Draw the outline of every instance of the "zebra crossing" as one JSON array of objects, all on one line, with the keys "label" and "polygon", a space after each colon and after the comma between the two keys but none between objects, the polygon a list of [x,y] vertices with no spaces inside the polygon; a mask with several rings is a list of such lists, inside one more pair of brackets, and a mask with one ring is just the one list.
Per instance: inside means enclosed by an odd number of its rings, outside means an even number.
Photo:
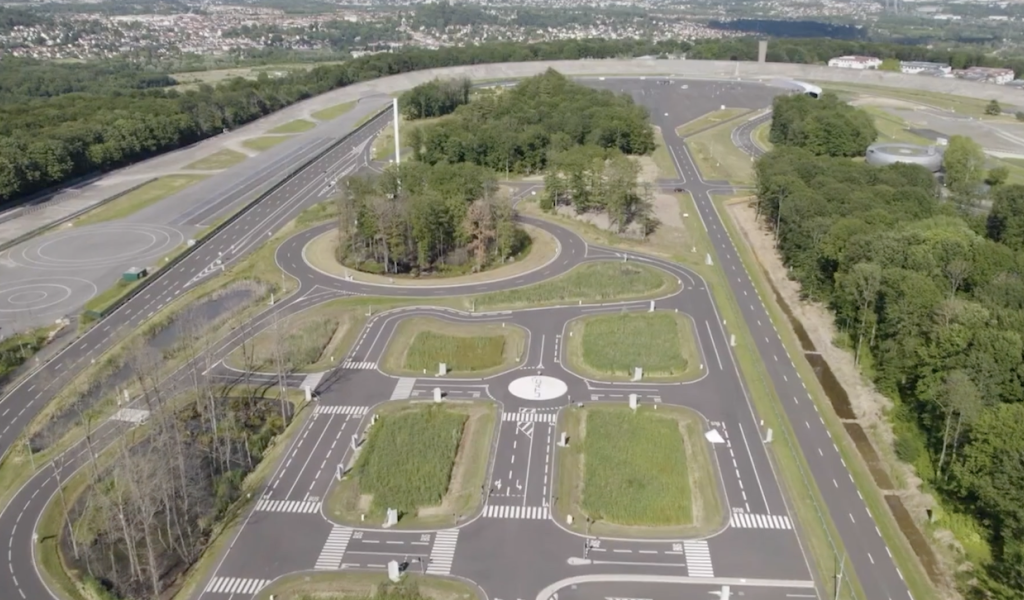
[{"label": "zebra crossing", "polygon": [[435,533],[433,546],[429,558],[429,563],[425,573],[436,575],[446,575],[450,574],[455,551],[460,529],[449,529]]},{"label": "zebra crossing", "polygon": [[307,514],[312,513],[319,513],[321,506],[321,502],[303,501],[270,500],[263,498],[257,504],[254,510],[264,512],[278,512]]},{"label": "zebra crossing", "polygon": [[373,370],[377,369],[377,365],[375,362],[365,361],[356,361],[344,360],[339,368],[349,370]]},{"label": "zebra crossing", "polygon": [[353,530],[349,528],[335,525],[328,537],[314,567],[317,570],[334,570],[339,568],[348,544],[353,534]]},{"label": "zebra crossing", "polygon": [[314,409],[314,415],[325,414],[340,414],[358,416],[365,415],[369,407],[363,406],[322,405],[317,405]]},{"label": "zebra crossing", "polygon": [[483,517],[488,518],[511,519],[524,519],[545,520],[550,518],[550,508],[546,506],[519,506],[497,505],[486,505]]},{"label": "zebra crossing", "polygon": [[400,378],[397,383],[389,400],[404,400],[409,398],[414,386],[415,386],[416,378]]},{"label": "zebra crossing", "polygon": [[743,513],[733,513],[730,519],[730,526],[734,528],[763,529],[779,529],[788,530],[793,528],[791,521],[788,516],[780,515],[766,515]]},{"label": "zebra crossing", "polygon": [[502,416],[502,421],[519,422],[534,422],[555,423],[557,420],[557,414],[554,412],[523,412],[517,413],[505,412]]},{"label": "zebra crossing", "polygon": [[689,576],[692,577],[714,577],[714,573],[713,569],[708,545],[706,540],[683,541],[683,549]]},{"label": "zebra crossing", "polygon": [[204,593],[213,594],[229,594],[254,595],[271,582],[266,579],[246,578],[224,577],[214,577],[205,588]]}]

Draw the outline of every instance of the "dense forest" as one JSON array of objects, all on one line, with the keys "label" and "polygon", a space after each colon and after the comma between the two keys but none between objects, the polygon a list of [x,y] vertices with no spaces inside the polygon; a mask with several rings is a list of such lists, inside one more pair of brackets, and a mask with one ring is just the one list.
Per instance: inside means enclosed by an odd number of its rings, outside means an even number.
[{"label": "dense forest", "polygon": [[773,102],[773,109],[769,140],[773,145],[801,147],[819,156],[850,157],[864,156],[868,146],[877,139],[878,135],[872,115],[840,101],[834,94],[825,93],[818,100],[802,94],[777,96]]},{"label": "dense forest", "polygon": [[409,140],[415,159],[431,164],[468,162],[506,173],[536,174],[545,170],[550,151],[560,152],[583,144],[615,149],[625,154],[647,154],[654,150],[655,144],[646,109],[634,103],[630,97],[587,87],[549,69],[546,73],[522,81],[514,87],[495,95],[482,97],[476,101],[458,108],[449,119],[411,131]]},{"label": "dense forest", "polygon": [[[338,65],[326,65],[276,78],[262,76],[255,80],[237,78],[214,87],[206,85],[183,92],[174,89],[110,90],[106,84],[95,84],[101,91],[67,94],[51,98],[37,98],[0,105],[0,204],[90,173],[109,170],[186,145],[249,122],[302,99],[354,83],[413,70],[469,64],[642,55],[671,50],[679,46],[632,41],[572,41],[529,45],[500,43],[429,51],[417,49],[363,57]],[[33,89],[26,82],[20,89]]]},{"label": "dense forest", "polygon": [[350,178],[346,192],[339,197],[339,244],[337,250],[338,261],[362,271],[377,273],[423,275],[434,273],[455,274],[485,269],[489,266],[506,262],[529,248],[530,238],[515,223],[515,212],[507,195],[499,193],[493,171],[469,163],[429,165],[413,161],[388,168],[383,174]]},{"label": "dense forest", "polygon": [[1003,600],[1020,599],[1024,589],[1024,368],[1024,186],[1001,184],[991,189],[992,212],[987,220],[944,200],[934,176],[921,166],[901,165],[878,168],[844,158],[820,156],[800,147],[779,147],[757,161],[758,211],[777,230],[778,246],[791,275],[801,283],[803,293],[830,306],[844,338],[848,339],[857,362],[896,406],[892,413],[898,456],[915,467],[919,476],[961,513],[973,516],[982,532],[977,540],[964,530],[960,540],[975,570],[958,572],[962,587],[971,597]]},{"label": "dense forest", "polygon": [[557,210],[564,206],[572,207],[576,214],[599,212],[608,216],[609,223],[620,235],[631,230],[641,237],[649,236],[660,224],[653,213],[652,203],[653,191],[650,186],[639,181],[639,164],[632,158],[615,149],[607,149],[592,145],[584,145],[565,150],[550,153],[548,160],[548,168],[545,177],[545,192],[540,205],[546,210]]},{"label": "dense forest", "polygon": [[467,78],[443,80],[438,79],[418,85],[402,94],[399,99],[399,103],[402,114],[406,119],[412,120],[426,118],[434,118],[450,114],[460,106],[469,103],[473,83]]}]

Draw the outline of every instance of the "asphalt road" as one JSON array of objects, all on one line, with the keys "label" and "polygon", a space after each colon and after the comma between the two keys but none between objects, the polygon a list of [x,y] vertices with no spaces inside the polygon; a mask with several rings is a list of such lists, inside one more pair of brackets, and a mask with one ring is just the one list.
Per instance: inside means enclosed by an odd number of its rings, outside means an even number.
[{"label": "asphalt road", "polygon": [[[392,557],[433,574],[462,576],[481,584],[492,598],[521,600],[538,596],[540,586],[574,577],[683,577],[704,597],[735,579],[750,582],[741,594],[774,599],[779,589],[806,595],[811,575],[747,393],[734,362],[728,332],[702,279],[674,263],[630,253],[625,259],[653,265],[677,276],[680,289],[654,303],[658,309],[685,312],[692,320],[703,361],[701,379],[687,384],[610,383],[585,380],[562,365],[564,323],[583,314],[649,310],[649,302],[627,302],[595,307],[570,306],[489,314],[467,314],[421,307],[382,313],[370,318],[355,347],[338,368],[301,382],[317,388],[317,404],[204,586],[201,598],[247,597],[275,576],[302,570],[350,568],[381,569]],[[552,518],[555,418],[568,405],[624,401],[633,392],[645,403],[682,404],[699,411],[723,440],[712,447],[728,513],[718,534],[701,540],[623,540],[572,533]],[[350,528],[325,524],[320,505],[336,466],[348,458],[352,436],[361,436],[372,406],[390,399],[429,398],[436,386],[454,398],[496,398],[503,414],[492,456],[491,484],[481,491],[485,507],[475,515],[453,515],[458,525],[439,532],[385,531],[373,526]],[[766,107],[777,90],[733,82],[689,82],[686,88],[649,82],[615,80],[649,108],[662,129],[680,174],[677,182],[693,193],[701,220],[714,244],[713,260],[722,265],[812,471],[866,592],[872,598],[896,598],[907,592],[880,538],[870,531],[870,518],[843,466],[740,261],[709,197],[713,191],[732,191],[727,183],[702,181],[682,141],[674,133],[682,104],[707,113],[695,103],[705,95],[730,106]],[[17,410],[18,427],[0,434],[3,449],[80,363],[111,343],[116,332],[137,325],[188,287],[241,257],[323,194],[323,171],[345,174],[365,164],[371,128],[306,170],[134,299],[0,402],[0,409]],[[463,321],[502,321],[530,332],[525,366],[485,381],[388,377],[376,368],[399,318],[418,314]],[[301,262],[301,248],[313,233],[301,233],[280,247],[278,263],[300,281],[299,291],[257,317],[248,336],[271,324],[274,315],[290,314],[351,294],[447,296],[518,287],[546,279],[582,261],[623,260],[622,251],[588,245],[567,230],[543,224],[559,241],[562,251],[551,265],[504,282],[435,290],[371,286],[321,274]],[[21,489],[0,517],[0,537],[9,537],[9,570],[0,574],[0,596],[40,599],[49,596],[32,563],[32,525],[57,489],[53,471],[44,470]],[[544,401],[516,397],[508,389],[513,380],[540,374],[565,382],[566,394]],[[650,587],[612,587],[605,597],[654,599],[668,591],[649,582]],[[108,422],[95,431],[94,444],[104,444],[122,432],[122,424]],[[85,449],[75,446],[63,469],[62,479],[83,463]],[[239,343],[237,331],[214,346],[214,357],[222,358]],[[239,376],[221,365],[218,376]]]}]

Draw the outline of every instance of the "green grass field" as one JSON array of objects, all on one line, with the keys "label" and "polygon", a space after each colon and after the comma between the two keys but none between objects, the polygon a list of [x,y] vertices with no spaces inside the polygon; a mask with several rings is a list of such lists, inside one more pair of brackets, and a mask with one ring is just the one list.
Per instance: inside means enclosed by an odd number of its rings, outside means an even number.
[{"label": "green grass field", "polygon": [[771,150],[773,146],[769,139],[771,123],[770,121],[761,124],[754,128],[753,137],[758,146],[766,150]]},{"label": "green grass field", "polygon": [[382,416],[370,431],[369,438],[361,452],[353,473],[359,478],[360,492],[373,496],[372,505],[376,512],[383,514],[387,508],[397,508],[401,514],[414,513],[421,507],[440,505],[448,490],[452,472],[467,416],[436,406],[412,407],[397,413]]},{"label": "green grass field", "polygon": [[292,136],[282,135],[277,136],[267,136],[252,138],[243,141],[242,144],[246,147],[252,150],[261,152],[292,139]]},{"label": "green grass field", "polygon": [[714,126],[735,118],[746,113],[750,112],[749,109],[735,108],[727,108],[716,110],[676,127],[676,134],[680,137],[684,137]]},{"label": "green grass field", "polygon": [[683,442],[677,421],[669,417],[662,417],[652,410],[638,410],[636,414],[626,407],[616,410],[587,411],[583,444],[584,460],[582,507],[591,518],[623,525],[638,526],[665,526],[689,524],[692,520],[691,492]]},{"label": "green grass field", "polygon": [[205,170],[214,171],[226,169],[242,162],[248,157],[244,154],[230,149],[223,149],[187,165],[186,164],[185,170]]},{"label": "green grass field", "polygon": [[679,177],[674,161],[665,143],[663,134],[659,127],[654,127],[656,147],[651,157],[658,168],[660,178],[669,179],[675,179]]},{"label": "green grass field", "polygon": [[345,600],[482,600],[475,587],[460,580],[420,575],[414,568],[404,572],[402,581],[398,584],[391,584],[384,572],[305,572],[279,578],[256,594],[255,600]]},{"label": "green grass field", "polygon": [[[833,92],[840,96],[848,97],[852,94],[856,94],[891,98],[947,110],[951,109],[958,113],[985,118],[984,112],[989,100],[963,97],[921,90],[898,88],[865,84],[825,82],[814,82],[822,87],[824,92]],[[988,119],[998,119],[998,117],[985,117]]]},{"label": "green grass field", "polygon": [[487,310],[505,307],[585,302],[600,302],[630,298],[643,298],[665,294],[676,287],[676,280],[665,272],[647,266],[626,262],[588,262],[555,279],[523,288],[480,295],[475,300],[476,310]]},{"label": "green grass field", "polygon": [[312,113],[311,116],[320,121],[329,121],[337,118],[347,113],[352,110],[356,104],[355,100],[348,102],[332,106]]},{"label": "green grass field", "polygon": [[316,127],[316,124],[308,120],[302,119],[297,119],[285,123],[268,131],[267,134],[294,134],[306,132]]},{"label": "green grass field", "polygon": [[439,363],[446,363],[449,374],[455,376],[487,376],[516,366],[524,354],[526,346],[526,334],[521,328],[493,323],[481,323],[477,324],[455,323],[428,317],[414,317],[403,320],[397,327],[380,362],[382,369],[391,374],[404,376],[436,373]]},{"label": "green grass field", "polygon": [[731,132],[739,123],[726,123],[685,139],[686,143],[704,180],[727,181],[734,185],[748,186],[754,183],[753,163],[750,157],[732,143]]},{"label": "green grass field", "polygon": [[206,175],[168,175],[157,179],[138,188],[89,212],[75,220],[74,225],[80,227],[125,218],[196,183],[205,179]]},{"label": "green grass field", "polygon": [[581,368],[583,374],[624,379],[631,377],[635,367],[643,367],[645,378],[692,378],[700,374],[699,356],[690,320],[683,314],[659,311],[651,313],[627,313],[584,317],[572,322],[569,329],[573,333],[569,342],[568,355],[573,368]]}]

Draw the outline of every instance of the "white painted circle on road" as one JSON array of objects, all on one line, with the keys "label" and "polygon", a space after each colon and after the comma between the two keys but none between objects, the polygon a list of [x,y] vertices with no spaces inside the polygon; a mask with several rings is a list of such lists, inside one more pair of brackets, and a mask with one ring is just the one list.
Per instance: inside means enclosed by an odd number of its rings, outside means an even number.
[{"label": "white painted circle on road", "polygon": [[19,292],[8,296],[7,301],[8,302],[13,305],[28,304],[37,304],[48,296],[47,292],[39,290],[33,290],[31,291]]},{"label": "white painted circle on road", "polygon": [[556,399],[564,395],[567,391],[566,383],[556,378],[542,375],[536,375],[519,378],[511,382],[508,389],[510,393],[521,399],[527,400],[544,401]]}]

